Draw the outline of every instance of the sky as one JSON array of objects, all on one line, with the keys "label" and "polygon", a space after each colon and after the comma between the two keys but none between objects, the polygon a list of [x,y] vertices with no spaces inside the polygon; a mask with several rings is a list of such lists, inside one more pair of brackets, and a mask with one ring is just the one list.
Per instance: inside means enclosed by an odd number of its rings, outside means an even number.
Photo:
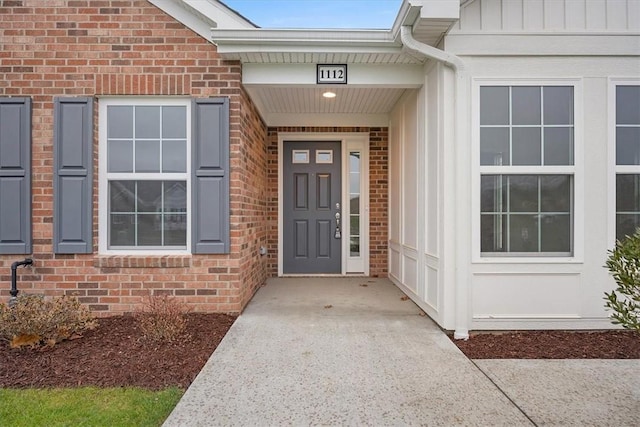
[{"label": "sky", "polygon": [[227,5],[258,26],[264,28],[325,28],[390,29],[398,13],[402,0],[221,0]]}]

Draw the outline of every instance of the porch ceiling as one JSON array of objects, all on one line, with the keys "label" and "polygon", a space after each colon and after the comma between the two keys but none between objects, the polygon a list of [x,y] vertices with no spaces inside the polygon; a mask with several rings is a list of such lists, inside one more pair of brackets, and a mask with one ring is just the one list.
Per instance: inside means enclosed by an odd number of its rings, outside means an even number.
[{"label": "porch ceiling", "polygon": [[[405,90],[401,88],[383,88],[317,87],[311,88],[279,87],[252,87],[247,89],[255,102],[259,102],[265,111],[272,113],[305,114],[382,114],[389,113]],[[328,90],[336,93],[336,97],[332,99],[323,98],[322,94]]]}]

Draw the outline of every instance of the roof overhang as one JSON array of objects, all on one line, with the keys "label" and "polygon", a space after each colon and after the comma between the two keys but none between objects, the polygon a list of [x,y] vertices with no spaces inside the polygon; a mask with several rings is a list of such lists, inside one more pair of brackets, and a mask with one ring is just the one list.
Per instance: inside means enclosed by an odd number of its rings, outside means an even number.
[{"label": "roof overhang", "polygon": [[[204,26],[211,23],[207,38],[217,46],[218,53],[225,59],[240,61],[243,65],[243,84],[268,126],[387,126],[390,112],[406,90],[420,87],[424,82],[424,59],[403,48],[399,33],[402,26],[412,26],[415,39],[435,47],[454,22],[458,21],[460,10],[460,0],[403,0],[391,30],[321,29],[260,29],[217,0],[149,0],[200,34]],[[348,64],[348,84],[336,85],[319,85],[316,80],[316,64]],[[337,95],[332,99],[324,99],[321,94],[329,89]]]}]

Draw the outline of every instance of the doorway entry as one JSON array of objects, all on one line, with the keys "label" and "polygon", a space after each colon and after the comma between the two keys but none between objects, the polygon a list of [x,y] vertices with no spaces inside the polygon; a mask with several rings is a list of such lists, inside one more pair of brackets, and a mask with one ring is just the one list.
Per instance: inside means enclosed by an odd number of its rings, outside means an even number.
[{"label": "doorway entry", "polygon": [[369,275],[369,132],[355,132],[328,133],[320,132],[280,132],[278,136],[278,228],[278,276],[302,275],[311,276],[334,275]]}]

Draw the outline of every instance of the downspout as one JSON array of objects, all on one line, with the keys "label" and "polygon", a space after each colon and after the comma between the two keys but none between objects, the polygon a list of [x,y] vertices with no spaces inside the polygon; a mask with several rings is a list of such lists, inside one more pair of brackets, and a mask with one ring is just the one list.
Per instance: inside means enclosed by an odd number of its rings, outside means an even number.
[{"label": "downspout", "polygon": [[[464,63],[459,57],[418,41],[413,38],[411,25],[402,25],[401,30],[401,40],[405,49],[421,56],[436,60],[453,69],[455,76],[454,92],[455,96],[455,112],[454,123],[456,170],[455,188],[457,189],[456,200],[470,200],[470,193],[468,179],[461,179],[460,171],[466,169],[461,162],[465,160],[464,152],[467,141],[465,134],[467,119],[466,108],[468,96],[468,72]],[[466,340],[469,338],[469,288],[468,263],[470,262],[468,238],[470,234],[467,223],[468,211],[464,209],[456,209],[455,222],[456,226],[455,251],[456,255],[455,264],[455,297],[456,305],[454,338]]]}]

